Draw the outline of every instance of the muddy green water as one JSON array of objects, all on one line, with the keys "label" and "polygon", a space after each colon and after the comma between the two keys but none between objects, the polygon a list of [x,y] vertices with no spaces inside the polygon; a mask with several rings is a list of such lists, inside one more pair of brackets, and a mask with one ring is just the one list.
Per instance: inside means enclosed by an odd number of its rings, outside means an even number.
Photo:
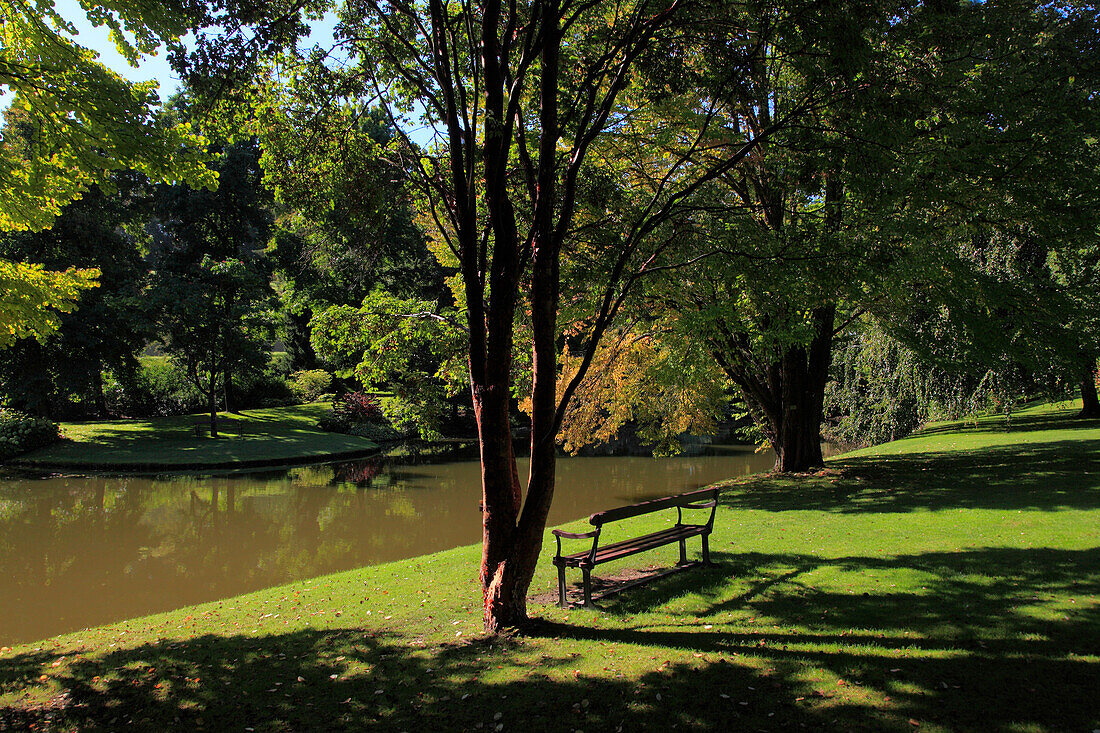
[{"label": "muddy green water", "polygon": [[[353,568],[421,555],[480,541],[480,470],[478,462],[415,463],[393,458],[217,475],[109,476],[0,476],[0,644],[9,645]],[[685,491],[723,479],[770,469],[774,457],[739,446],[715,449],[712,455],[679,458],[603,457],[561,459],[550,525],[554,526],[614,506]]]}]

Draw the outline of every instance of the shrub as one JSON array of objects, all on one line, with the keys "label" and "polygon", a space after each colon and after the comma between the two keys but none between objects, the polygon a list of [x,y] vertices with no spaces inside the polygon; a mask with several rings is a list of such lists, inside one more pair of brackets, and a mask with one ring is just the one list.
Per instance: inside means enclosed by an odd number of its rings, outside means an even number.
[{"label": "shrub", "polygon": [[347,392],[333,399],[333,411],[335,415],[351,424],[382,420],[383,416],[380,406],[374,398],[361,392]]},{"label": "shrub", "polygon": [[108,376],[104,389],[110,414],[133,417],[160,416],[189,413],[204,410],[205,402],[201,394],[189,381],[182,369],[166,357],[154,356],[139,358],[139,367],[134,373],[122,373]]},{"label": "shrub", "polygon": [[44,418],[36,417],[14,410],[0,409],[0,460],[6,460],[17,455],[46,446],[60,439],[60,433],[58,425]]},{"label": "shrub", "polygon": [[393,428],[386,424],[370,422],[351,425],[347,432],[348,434],[365,438],[377,443],[400,440],[402,436]]},{"label": "shrub", "polygon": [[312,402],[329,390],[333,381],[332,375],[324,370],[317,369],[293,372],[290,376],[290,389],[298,399],[304,402]]},{"label": "shrub", "polygon": [[[109,374],[105,384],[108,412],[114,415],[133,417],[160,416],[204,412],[207,408],[206,400],[187,378],[183,370],[167,357],[149,356],[140,358],[138,369],[132,373],[121,371],[117,374]],[[262,371],[254,369],[243,373],[234,373],[230,405],[235,409],[280,406],[295,403],[296,397],[287,382],[285,355],[273,354],[267,365]]]},{"label": "shrub", "polygon": [[235,385],[235,406],[244,408],[285,406],[297,402],[298,398],[288,381],[289,365],[285,352],[276,352],[271,355],[267,365],[262,372],[257,372],[241,377]]},{"label": "shrub", "polygon": [[359,392],[347,392],[333,399],[333,411],[319,421],[319,427],[326,431],[352,434],[378,441],[393,440],[400,436],[388,423],[378,403],[372,396]]}]

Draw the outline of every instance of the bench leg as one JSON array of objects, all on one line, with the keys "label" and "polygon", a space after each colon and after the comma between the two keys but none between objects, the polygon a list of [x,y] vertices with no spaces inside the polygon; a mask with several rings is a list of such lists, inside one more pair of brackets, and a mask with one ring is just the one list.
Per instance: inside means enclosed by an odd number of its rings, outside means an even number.
[{"label": "bench leg", "polygon": [[679,539],[679,552],[680,554],[679,565],[687,565],[686,539]]},{"label": "bench leg", "polygon": [[565,568],[564,566],[558,566],[559,608],[568,608],[567,596],[566,589]]},{"label": "bench leg", "polygon": [[585,606],[592,606],[591,589],[591,571],[587,568],[582,568],[583,578],[583,598]]},{"label": "bench leg", "polygon": [[705,565],[712,565],[709,554],[709,535],[704,533],[701,537],[702,545],[702,551],[703,561]]}]

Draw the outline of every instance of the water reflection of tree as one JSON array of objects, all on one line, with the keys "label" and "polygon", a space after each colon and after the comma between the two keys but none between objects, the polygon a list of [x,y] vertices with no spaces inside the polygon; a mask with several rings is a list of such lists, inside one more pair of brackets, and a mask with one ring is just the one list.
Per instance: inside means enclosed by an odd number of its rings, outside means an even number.
[{"label": "water reflection of tree", "polygon": [[370,487],[375,479],[383,472],[384,466],[382,459],[377,457],[370,459],[332,464],[333,475],[330,483],[334,485],[347,484],[352,484],[359,488],[365,488]]},{"label": "water reflection of tree", "polygon": [[394,481],[380,460],[339,467],[317,466],[255,476],[131,478],[82,478],[0,482],[0,641],[28,640],[101,623],[213,599],[402,556],[416,549],[415,525],[423,520],[406,492],[375,490]]},{"label": "water reflection of tree", "polygon": [[129,491],[126,479],[56,479],[49,482],[21,482],[4,485],[0,500],[4,508],[0,513],[0,635],[16,637],[30,633],[50,617],[64,621],[66,616],[98,619],[108,617],[118,586],[128,584],[133,568],[132,562],[119,563],[119,557],[131,557],[153,540],[140,521],[143,511],[142,491]]}]

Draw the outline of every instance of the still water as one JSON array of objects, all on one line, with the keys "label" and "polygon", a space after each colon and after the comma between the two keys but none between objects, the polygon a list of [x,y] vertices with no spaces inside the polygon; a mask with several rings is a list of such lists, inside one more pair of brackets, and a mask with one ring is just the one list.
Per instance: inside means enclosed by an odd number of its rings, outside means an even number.
[{"label": "still water", "polygon": [[[476,461],[418,463],[400,459],[378,458],[361,461],[217,475],[105,476],[0,476],[0,644],[9,645],[348,569],[420,555],[480,541],[480,467]],[[659,459],[635,457],[566,458],[559,461],[557,488],[549,522],[553,526],[614,506],[685,491],[723,479],[771,469],[775,458],[769,453],[754,454],[749,446],[732,446],[712,450],[713,455]]]}]

